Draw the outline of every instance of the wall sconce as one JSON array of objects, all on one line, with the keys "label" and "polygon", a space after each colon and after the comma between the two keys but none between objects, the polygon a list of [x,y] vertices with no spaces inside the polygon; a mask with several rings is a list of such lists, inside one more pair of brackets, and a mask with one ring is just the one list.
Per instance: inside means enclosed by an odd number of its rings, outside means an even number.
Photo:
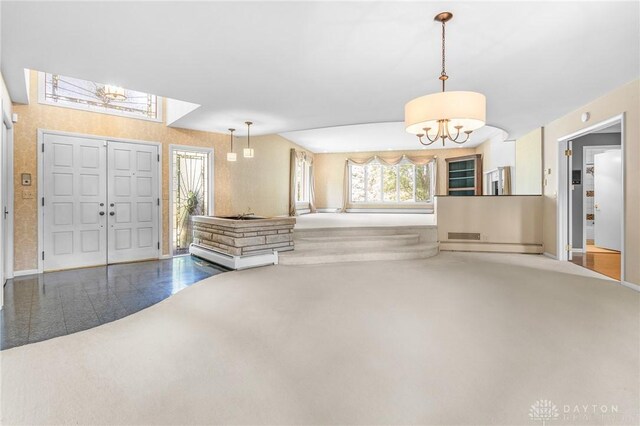
[{"label": "wall sconce", "polygon": [[253,158],[254,156],[254,151],[250,146],[250,127],[253,123],[249,121],[245,122],[247,126],[247,146],[248,147],[243,150],[243,156],[246,158]]}]

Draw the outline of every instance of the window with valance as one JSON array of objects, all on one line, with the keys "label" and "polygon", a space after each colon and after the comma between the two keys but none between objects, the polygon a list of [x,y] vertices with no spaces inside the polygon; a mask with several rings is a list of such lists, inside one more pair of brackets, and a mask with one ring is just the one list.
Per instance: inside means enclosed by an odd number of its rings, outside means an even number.
[{"label": "window with valance", "polygon": [[419,203],[428,204],[432,203],[435,192],[435,159],[431,157],[414,159],[404,156],[394,161],[384,160],[378,157],[362,161],[352,160],[348,161],[349,193],[349,203],[354,204],[401,204]]}]

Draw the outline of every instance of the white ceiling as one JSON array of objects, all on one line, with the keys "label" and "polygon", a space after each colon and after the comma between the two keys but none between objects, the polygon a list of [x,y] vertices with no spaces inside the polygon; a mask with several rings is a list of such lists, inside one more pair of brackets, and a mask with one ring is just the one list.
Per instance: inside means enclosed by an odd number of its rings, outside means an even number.
[{"label": "white ceiling", "polygon": [[[282,136],[301,146],[313,152],[319,153],[328,152],[355,152],[395,150],[415,150],[423,148],[418,141],[416,136],[404,131],[404,122],[386,122],[357,125],[341,126],[281,133]],[[428,149],[436,149],[467,148],[474,147],[494,137],[504,142],[508,135],[503,130],[490,126],[485,126],[473,132],[469,141],[461,145],[449,141],[443,146],[441,141],[437,141],[428,147]]]},{"label": "white ceiling", "polygon": [[0,1],[2,25],[1,69],[14,100],[25,101],[23,67],[120,85],[202,105],[173,125],[194,129],[223,131],[232,126],[241,129],[248,118],[256,123],[251,130],[256,134],[277,133],[333,126],[402,121],[404,103],[415,97],[439,90],[440,28],[432,19],[437,12],[448,9],[456,15],[447,28],[449,89],[480,91],[488,97],[487,121],[517,137],[564,114],[639,76],[639,2],[192,2],[16,2]]}]

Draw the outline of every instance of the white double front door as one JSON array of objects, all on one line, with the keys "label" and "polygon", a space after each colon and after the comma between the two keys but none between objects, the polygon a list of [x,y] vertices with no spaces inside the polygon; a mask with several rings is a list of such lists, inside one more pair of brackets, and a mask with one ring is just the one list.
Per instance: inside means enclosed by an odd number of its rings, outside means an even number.
[{"label": "white double front door", "polygon": [[159,238],[158,149],[157,145],[112,141],[53,134],[44,134],[43,173],[43,260],[44,270],[54,270],[158,258],[160,253]]}]

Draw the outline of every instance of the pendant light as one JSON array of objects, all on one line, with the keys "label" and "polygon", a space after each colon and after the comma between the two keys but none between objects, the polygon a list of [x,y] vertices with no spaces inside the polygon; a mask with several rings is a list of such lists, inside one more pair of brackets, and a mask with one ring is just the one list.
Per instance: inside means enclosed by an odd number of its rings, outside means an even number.
[{"label": "pendant light", "polygon": [[229,128],[230,136],[230,151],[227,155],[227,161],[232,162],[238,161],[237,160],[237,155],[233,150],[233,132],[236,130],[232,128]]},{"label": "pendant light", "polygon": [[466,91],[445,92],[445,83],[448,78],[445,68],[445,24],[454,16],[449,12],[443,12],[435,16],[434,20],[442,24],[442,70],[439,78],[442,83],[442,89],[440,93],[431,94],[416,98],[408,102],[405,106],[405,124],[407,132],[415,134],[422,145],[429,146],[441,138],[443,147],[447,139],[458,144],[462,144],[469,140],[471,133],[475,130],[485,125],[486,117],[486,97],[481,93]]},{"label": "pendant light", "polygon": [[253,158],[254,156],[254,151],[250,146],[250,127],[253,123],[249,121],[245,122],[247,126],[247,146],[248,147],[243,150],[243,156],[246,158]]}]

